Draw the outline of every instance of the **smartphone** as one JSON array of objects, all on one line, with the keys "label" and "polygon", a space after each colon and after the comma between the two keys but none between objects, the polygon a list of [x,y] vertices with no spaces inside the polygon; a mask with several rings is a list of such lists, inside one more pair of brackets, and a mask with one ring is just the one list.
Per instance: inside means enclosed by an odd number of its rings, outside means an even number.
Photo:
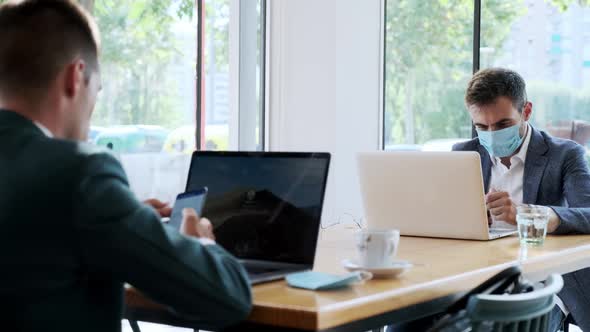
[{"label": "smartphone", "polygon": [[205,187],[198,190],[182,193],[178,195],[174,204],[172,212],[170,217],[169,224],[178,229],[180,229],[181,224],[182,220],[182,212],[184,208],[192,208],[196,211],[199,216],[201,216],[205,202],[208,191],[208,188]]}]

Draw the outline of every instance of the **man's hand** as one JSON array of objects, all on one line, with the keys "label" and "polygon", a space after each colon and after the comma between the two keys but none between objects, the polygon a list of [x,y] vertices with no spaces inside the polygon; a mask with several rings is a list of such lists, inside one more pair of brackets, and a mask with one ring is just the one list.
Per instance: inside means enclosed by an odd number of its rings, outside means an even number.
[{"label": "man's hand", "polygon": [[199,218],[196,213],[194,209],[190,208],[185,208],[182,212],[183,216],[180,231],[183,234],[199,238],[204,238],[212,240],[215,240],[213,229],[212,225],[208,219],[204,218]]},{"label": "man's hand", "polygon": [[493,188],[486,196],[486,206],[488,210],[495,220],[500,220],[508,223],[516,226],[516,219],[517,211],[516,206],[507,192],[503,192],[495,191]]},{"label": "man's hand", "polygon": [[172,209],[168,204],[161,201],[157,199],[149,199],[145,201],[144,202],[144,203],[151,206],[158,212],[161,217],[170,217],[172,210]]}]

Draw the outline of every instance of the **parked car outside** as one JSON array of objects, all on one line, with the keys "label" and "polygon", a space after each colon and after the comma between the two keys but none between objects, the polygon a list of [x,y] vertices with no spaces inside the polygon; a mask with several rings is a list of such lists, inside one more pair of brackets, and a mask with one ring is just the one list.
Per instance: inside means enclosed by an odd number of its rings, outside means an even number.
[{"label": "parked car outside", "polygon": [[[170,132],[164,143],[162,151],[169,153],[178,153],[191,154],[196,148],[196,127],[188,125],[177,128]],[[229,126],[226,124],[207,124],[204,129],[205,131],[205,145],[204,150],[211,151],[226,151],[229,147]]]},{"label": "parked car outside", "polygon": [[169,153],[176,153],[191,154],[195,150],[196,138],[196,128],[193,126],[182,126],[171,131],[168,135],[163,145],[162,151]]},{"label": "parked car outside", "polygon": [[91,126],[89,130],[88,135],[87,141],[90,143],[95,143],[97,137],[100,133],[106,129],[105,127],[95,126]]},{"label": "parked car outside", "polygon": [[160,152],[168,135],[168,131],[162,127],[150,125],[124,125],[105,128],[95,137],[95,145],[106,147],[116,153],[137,153]]}]

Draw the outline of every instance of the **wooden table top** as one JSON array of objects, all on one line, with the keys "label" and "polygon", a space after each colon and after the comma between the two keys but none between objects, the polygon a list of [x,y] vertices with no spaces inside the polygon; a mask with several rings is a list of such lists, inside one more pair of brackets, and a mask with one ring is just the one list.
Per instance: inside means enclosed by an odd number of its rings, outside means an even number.
[{"label": "wooden table top", "polygon": [[[411,261],[415,266],[397,279],[377,279],[341,290],[315,292],[290,288],[283,280],[253,287],[254,309],[248,321],[269,325],[311,330],[318,330],[333,327],[454,294],[471,289],[492,275],[509,266],[521,265],[528,279],[542,280],[550,273],[566,273],[590,266],[590,236],[549,236],[542,248],[521,248],[517,236],[491,241],[474,241],[402,237],[397,258]],[[346,225],[321,231],[315,265],[317,271],[342,274],[346,272],[341,266],[341,260],[355,257],[353,238],[354,229]],[[147,300],[132,288],[127,290],[127,306],[158,310],[159,306]]]}]

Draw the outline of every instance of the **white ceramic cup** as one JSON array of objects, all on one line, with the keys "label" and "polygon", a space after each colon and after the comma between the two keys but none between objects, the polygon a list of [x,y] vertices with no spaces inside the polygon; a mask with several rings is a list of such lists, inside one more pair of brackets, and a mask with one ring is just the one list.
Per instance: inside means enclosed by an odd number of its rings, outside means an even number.
[{"label": "white ceramic cup", "polygon": [[396,255],[400,239],[400,232],[397,230],[375,230],[367,229],[365,230],[361,230],[355,233],[355,238],[357,250],[359,258],[359,263],[362,267],[369,268],[379,268],[391,265],[392,259]]}]

